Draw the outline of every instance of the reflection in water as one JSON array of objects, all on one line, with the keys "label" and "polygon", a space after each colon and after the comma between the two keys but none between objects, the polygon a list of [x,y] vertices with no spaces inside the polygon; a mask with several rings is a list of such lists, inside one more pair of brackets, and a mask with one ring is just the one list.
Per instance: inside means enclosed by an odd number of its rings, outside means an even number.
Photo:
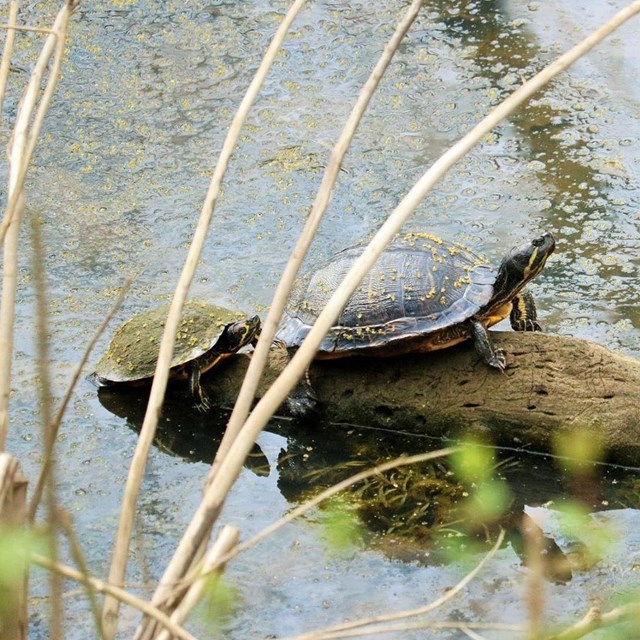
[{"label": "reflection in water", "polygon": [[[484,481],[461,480],[447,458],[384,472],[352,486],[341,494],[341,502],[364,528],[366,544],[392,558],[431,565],[445,563],[470,550],[474,552],[490,548],[502,527],[508,532],[505,540],[525,562],[527,550],[523,537],[523,529],[535,530],[542,540],[547,579],[563,583],[571,579],[573,566],[591,565],[590,552],[577,540],[563,541],[561,545],[572,547],[569,558],[552,537],[542,534],[538,526],[525,512],[525,506],[578,504],[587,511],[598,511],[604,508],[637,507],[640,502],[639,482],[609,468],[584,464],[579,473],[567,474],[566,468],[550,457],[503,452],[495,460],[490,481],[497,491],[482,493],[484,505],[475,504],[478,488]],[[256,444],[245,465],[255,474],[267,476],[274,461],[278,471],[278,487],[289,502],[299,503],[359,472],[400,456],[436,448],[440,442],[410,434],[336,425],[307,427],[285,419],[271,421],[268,430],[287,438],[287,445],[271,463]],[[158,427],[155,443],[160,450],[189,460],[211,464],[229,414],[223,411],[205,416],[195,411],[182,396],[169,396]],[[133,430],[140,430],[148,397],[138,390],[125,393],[102,387],[98,392],[100,401],[108,410],[124,418]],[[489,513],[486,503],[493,495],[498,502],[506,498],[505,507],[491,516],[483,517],[480,512]]]},{"label": "reflection in water", "polygon": [[[204,414],[197,410],[185,395],[175,388],[170,388],[167,393],[167,399],[158,423],[154,443],[159,450],[192,462],[212,463],[228,419],[228,413],[221,410]],[[100,387],[98,391],[98,398],[101,404],[113,414],[126,419],[128,426],[138,432],[142,425],[147,405],[148,394],[138,388],[120,388]],[[270,472],[269,462],[258,445],[255,444],[245,463],[245,467],[260,476],[268,476]]]}]

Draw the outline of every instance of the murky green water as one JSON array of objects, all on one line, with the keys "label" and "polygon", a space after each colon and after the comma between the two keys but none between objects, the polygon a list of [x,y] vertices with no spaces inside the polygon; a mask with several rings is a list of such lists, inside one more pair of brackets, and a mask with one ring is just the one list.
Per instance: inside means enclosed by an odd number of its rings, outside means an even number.
[{"label": "murky green water", "polygon": [[[129,275],[136,278],[117,320],[169,298],[177,279],[227,126],[287,3],[117,1],[86,3],[77,11],[68,45],[68,60],[28,182],[28,211],[43,221],[51,315],[51,346],[55,391],[60,395],[85,345]],[[634,356],[640,356],[639,282],[640,217],[638,52],[636,19],[559,79],[472,152],[434,189],[407,226],[465,238],[497,261],[510,246],[544,229],[555,233],[559,249],[542,276],[532,286],[546,330],[591,339]],[[348,155],[311,258],[322,258],[372,232],[431,162],[499,100],[625,3],[621,2],[549,3],[481,0],[477,2],[428,2],[396,57]],[[397,2],[335,2],[310,3],[298,19],[250,117],[228,173],[192,294],[252,312],[263,312],[319,184],[330,149],[358,92],[405,6]],[[241,607],[228,626],[228,638],[292,634],[351,617],[416,606],[440,594],[462,574],[463,567],[396,561],[373,547],[336,555],[326,544],[321,514],[314,514],[238,560],[229,571],[229,581],[239,589]],[[125,419],[103,408],[89,382],[81,383],[58,441],[60,499],[72,512],[92,569],[106,575],[122,489],[137,436]],[[144,481],[128,578],[135,585],[156,579],[198,501],[211,450],[201,439],[177,442],[190,461],[157,447],[153,452]],[[27,476],[35,479],[39,460],[34,361],[32,270],[26,224],[20,282],[10,449],[23,463]],[[550,619],[585,612],[592,594],[607,598],[634,583],[632,569],[640,551],[637,511],[625,510],[597,515],[622,531],[622,544],[612,548],[598,572],[579,572],[568,586],[548,585]],[[241,476],[223,517],[249,535],[286,512],[295,496],[283,495],[277,462],[281,449],[289,449],[296,437],[274,429],[258,441],[271,473],[248,471]],[[492,617],[499,608],[504,621],[519,621],[525,571],[509,546],[468,593],[440,615]],[[34,56],[35,35],[20,35],[6,112],[11,117]],[[23,23],[48,24],[57,2],[25,3]],[[72,637],[85,637],[89,618],[82,601],[71,609]],[[35,601],[33,637],[46,637],[39,620],[47,614],[44,600]],[[547,490],[534,484],[525,502],[535,504],[547,500]],[[136,615],[125,614],[124,629],[136,623]],[[45,588],[35,579],[34,596],[44,596]]]}]

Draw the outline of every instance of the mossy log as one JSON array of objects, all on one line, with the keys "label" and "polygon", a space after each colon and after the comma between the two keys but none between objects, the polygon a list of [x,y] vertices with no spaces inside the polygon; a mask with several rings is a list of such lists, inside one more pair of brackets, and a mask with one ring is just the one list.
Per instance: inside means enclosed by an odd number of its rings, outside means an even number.
[{"label": "mossy log", "polygon": [[[417,432],[437,437],[455,437],[463,433],[485,434],[498,444],[540,450],[552,449],[555,434],[563,432],[587,431],[602,442],[608,458],[630,464],[640,463],[640,362],[585,340],[538,333],[491,332],[495,345],[505,350],[509,367],[502,373],[488,367],[481,361],[470,343],[435,353],[410,355],[399,358],[355,358],[315,362],[310,371],[311,381],[322,404],[326,420]],[[248,362],[248,356],[233,359],[215,375],[206,376],[205,384],[218,401],[231,405],[236,395]],[[259,395],[284,366],[283,359],[274,357],[269,364]]]}]

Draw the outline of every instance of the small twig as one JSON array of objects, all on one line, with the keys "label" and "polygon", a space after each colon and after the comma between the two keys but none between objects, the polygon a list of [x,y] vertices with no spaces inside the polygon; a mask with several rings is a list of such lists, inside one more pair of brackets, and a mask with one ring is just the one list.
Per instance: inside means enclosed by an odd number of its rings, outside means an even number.
[{"label": "small twig", "polygon": [[17,269],[20,228],[24,211],[24,200],[21,196],[17,201],[16,209],[4,241],[4,257],[2,269],[2,287],[0,309],[0,451],[4,451],[8,427],[8,414],[10,390],[11,367],[13,351],[13,333],[15,314],[15,303],[17,280]]},{"label": "small twig", "polygon": [[0,24],[0,29],[3,29],[13,31],[17,31],[32,32],[46,34],[52,34],[57,35],[53,29],[49,28],[44,28],[25,26],[20,26],[12,24]]},{"label": "small twig", "polygon": [[[89,575],[89,570],[78,539],[73,529],[71,519],[69,515],[66,511],[59,511],[57,515],[57,521],[61,529],[66,536],[69,543],[71,554],[74,561],[83,575]],[[91,610],[100,640],[104,638],[104,634],[102,629],[101,612],[99,604],[96,597],[96,590],[91,582],[87,581],[83,586],[89,600]]]},{"label": "small twig", "polygon": [[[46,485],[47,511],[49,526],[49,535],[47,541],[49,556],[55,561],[58,557],[58,513],[55,478],[55,459],[51,434],[52,398],[49,362],[49,341],[47,290],[43,264],[44,253],[41,234],[41,222],[32,216],[30,220],[32,243],[32,267],[36,304],[36,329],[38,389],[43,446],[48,453],[49,481]],[[52,640],[60,640],[63,636],[62,580],[59,574],[52,572],[50,576],[50,620],[49,633]]]},{"label": "small twig", "polygon": [[623,605],[608,612],[603,614],[598,607],[592,607],[587,613],[584,618],[572,626],[559,633],[544,637],[546,640],[577,640],[600,628],[611,626],[627,622],[635,622],[640,625],[640,601]]},{"label": "small twig", "polygon": [[[0,242],[2,242],[14,215],[18,197],[23,187],[31,157],[27,152],[28,147],[33,151],[33,144],[28,146],[29,135],[33,139],[36,123],[30,128],[31,121],[40,91],[41,83],[53,53],[62,52],[69,20],[75,6],[66,2],[56,17],[52,30],[46,39],[21,101],[10,145],[10,168],[8,200],[4,216],[0,225]],[[53,78],[54,86],[57,81],[57,77]]]},{"label": "small twig", "polygon": [[33,523],[35,518],[49,470],[51,452],[55,443],[59,428],[78,381],[96,343],[120,307],[128,290],[131,285],[132,279],[128,279],[123,285],[115,302],[88,343],[83,354],[74,371],[64,396],[50,427],[51,438],[45,450],[39,476],[33,494],[29,507],[28,520]]},{"label": "small twig", "polygon": [[[410,622],[398,624],[391,624],[371,629],[362,630],[360,629],[349,630],[318,636],[318,640],[334,640],[340,638],[351,638],[358,637],[366,633],[368,636],[386,634],[398,634],[405,631],[429,629],[434,630],[456,629],[460,630],[465,629],[475,629],[491,631],[500,631],[514,633],[522,633],[526,630],[525,626],[501,623],[480,622],[436,621],[426,621],[422,622]],[[303,636],[291,636],[280,639],[283,640],[300,640]]]},{"label": "small twig", "polygon": [[468,626],[464,625],[462,625],[459,630],[473,640],[486,640],[484,636],[482,636],[469,628]]},{"label": "small twig", "polygon": [[172,622],[166,614],[147,602],[120,588],[71,568],[38,554],[32,554],[31,559],[35,564],[50,571],[54,571],[66,578],[82,584],[88,585],[94,590],[108,595],[135,608],[156,621],[170,631],[172,635],[183,640],[197,640],[194,636],[180,626]]},{"label": "small twig", "polygon": [[493,547],[482,559],[475,568],[466,575],[452,588],[448,590],[441,596],[427,605],[410,610],[371,617],[329,627],[319,631],[310,632],[296,636],[296,640],[324,640],[328,638],[342,637],[345,632],[356,631],[360,634],[375,632],[379,629],[378,625],[411,617],[415,617],[427,614],[446,603],[454,597],[471,582],[483,567],[497,552],[503,543],[505,533],[502,529]]},{"label": "small twig", "polygon": [[15,25],[17,20],[18,10],[18,0],[10,0],[8,22],[6,26],[9,30],[6,36],[3,52],[2,59],[0,63],[0,122],[2,121],[3,113],[4,98],[10,69],[11,60],[15,39]]}]

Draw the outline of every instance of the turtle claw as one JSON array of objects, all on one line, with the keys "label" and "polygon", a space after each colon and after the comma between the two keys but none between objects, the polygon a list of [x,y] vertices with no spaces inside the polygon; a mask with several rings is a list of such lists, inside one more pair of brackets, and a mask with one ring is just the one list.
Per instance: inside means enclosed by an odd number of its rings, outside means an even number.
[{"label": "turtle claw", "polygon": [[486,362],[491,366],[502,371],[504,371],[507,365],[507,361],[505,351],[501,349],[495,349],[493,356]]},{"label": "turtle claw", "polygon": [[204,396],[194,404],[194,408],[198,413],[203,414],[207,413],[210,410],[211,406],[208,400]]},{"label": "turtle claw", "polygon": [[529,318],[518,321],[518,323],[512,323],[512,327],[515,331],[526,332],[541,332],[542,330],[541,325],[537,321]]}]

